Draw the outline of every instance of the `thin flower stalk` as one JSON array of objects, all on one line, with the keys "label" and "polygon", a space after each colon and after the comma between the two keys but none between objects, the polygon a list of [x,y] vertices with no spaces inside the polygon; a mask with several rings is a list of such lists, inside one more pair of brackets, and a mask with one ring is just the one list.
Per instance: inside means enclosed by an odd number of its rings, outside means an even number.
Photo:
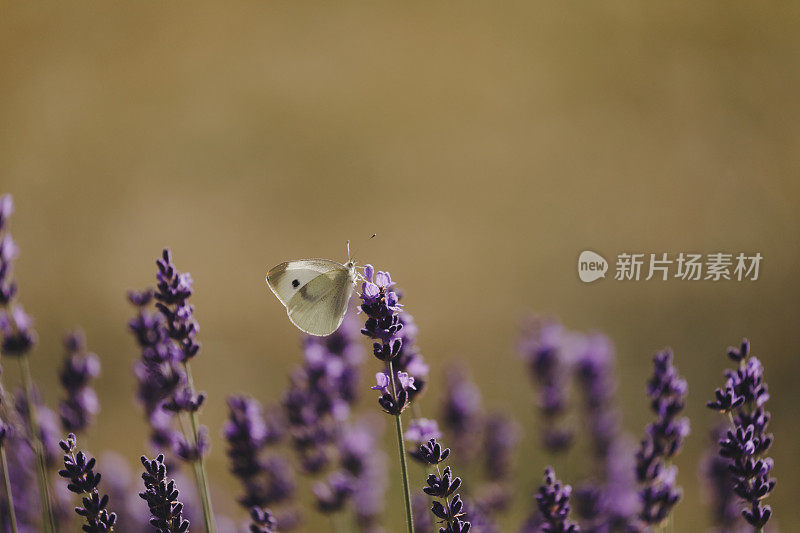
[{"label": "thin flower stalk", "polygon": [[400,316],[401,306],[398,295],[390,288],[394,285],[388,272],[376,272],[371,265],[365,265],[364,270],[364,278],[360,297],[362,301],[360,309],[367,317],[362,333],[373,340],[373,355],[386,364],[386,372],[376,375],[377,386],[372,388],[381,392],[378,402],[384,412],[395,417],[395,426],[402,477],[407,529],[409,533],[414,533],[413,513],[411,502],[411,495],[401,415],[409,403],[409,391],[415,390],[414,378],[406,372],[395,372],[393,362],[401,352],[403,344],[401,333],[403,326]]}]

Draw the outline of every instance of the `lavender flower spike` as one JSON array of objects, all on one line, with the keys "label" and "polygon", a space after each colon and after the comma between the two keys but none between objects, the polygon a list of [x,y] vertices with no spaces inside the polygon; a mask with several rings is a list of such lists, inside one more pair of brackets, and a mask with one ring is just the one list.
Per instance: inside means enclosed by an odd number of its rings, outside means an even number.
[{"label": "lavender flower spike", "polygon": [[414,379],[404,372],[395,373],[393,362],[402,352],[403,341],[400,332],[403,328],[403,323],[400,319],[401,305],[397,294],[390,289],[394,284],[389,273],[380,271],[376,273],[371,265],[365,265],[362,286],[360,310],[368,316],[361,334],[373,339],[373,354],[387,365],[386,379],[376,376],[377,388],[383,393],[377,402],[385,412],[395,417],[396,432],[402,477],[407,529],[409,533],[414,533],[413,516],[406,455],[401,416],[409,401],[409,391],[415,390]]},{"label": "lavender flower spike", "polygon": [[672,362],[673,356],[671,351],[667,350],[654,355],[654,373],[647,385],[647,393],[651,400],[651,408],[657,419],[646,427],[645,436],[636,455],[637,463],[636,468],[637,478],[642,487],[639,495],[643,505],[639,517],[645,524],[654,525],[662,523],[681,498],[682,492],[676,485],[677,468],[666,463],[680,450],[683,440],[689,434],[689,420],[678,416],[684,408],[684,399],[688,391],[687,383],[678,374]]},{"label": "lavender flower spike", "polygon": [[177,444],[176,454],[183,459],[196,463],[196,481],[202,504],[205,527],[208,533],[216,531],[204,459],[210,448],[207,429],[199,425],[197,412],[204,401],[205,393],[196,393],[191,371],[190,360],[198,354],[201,345],[195,340],[199,327],[193,316],[194,307],[187,302],[192,293],[193,282],[190,274],[180,272],[173,263],[170,249],[164,248],[161,258],[157,260],[157,288],[155,293],[156,305],[164,319],[169,337],[173,340],[178,349],[178,360],[182,363],[185,374],[185,382],[173,394],[169,401],[163,407],[179,414],[186,413],[191,423],[190,438],[185,435]]},{"label": "lavender flower spike", "polygon": [[545,471],[545,483],[540,488],[536,497],[536,501],[545,523],[542,527],[542,531],[546,533],[576,533],[580,531],[579,527],[568,520],[570,510],[569,501],[572,490],[570,485],[562,485],[556,478],[555,473],[552,467],[548,467]]},{"label": "lavender flower spike", "polygon": [[82,331],[77,330],[65,336],[64,343],[67,353],[59,376],[62,385],[67,393],[67,397],[59,404],[59,412],[62,425],[65,430],[73,433],[85,430],[92,421],[99,409],[99,405],[96,394],[90,385],[90,381],[98,376],[100,372],[100,359],[93,353],[86,353],[86,346],[85,337]]},{"label": "lavender flower spike", "polygon": [[[27,356],[35,344],[37,339],[32,320],[14,300],[16,293],[16,284],[12,276],[13,262],[18,254],[18,250],[12,239],[7,227],[8,220],[13,211],[13,201],[11,196],[7,194],[0,197],[0,335],[2,339],[0,346],[0,352],[5,356],[15,357],[19,359],[26,400],[27,425],[31,439],[31,446],[35,453],[40,504],[42,519],[42,527],[45,532],[55,531],[52,509],[48,488],[49,478],[34,397],[35,388]],[[7,495],[11,492],[8,481],[4,480]]]},{"label": "lavender flower spike", "polygon": [[733,475],[734,481],[733,492],[748,506],[741,511],[744,519],[760,533],[772,515],[772,508],[762,502],[775,487],[776,481],[769,476],[773,466],[773,459],[765,456],[773,441],[773,436],[765,431],[770,420],[770,413],[763,408],[769,397],[767,386],[763,379],[763,367],[758,358],[750,356],[750,342],[744,338],[739,348],[729,348],[728,357],[740,365],[736,371],[726,371],[727,380],[724,388],[715,392],[716,399],[708,403],[709,408],[727,413],[732,426],[727,432],[726,437],[719,442],[720,448],[719,455],[728,462],[728,468]]},{"label": "lavender flower spike", "polygon": [[268,444],[274,442],[280,435],[281,429],[265,424],[261,406],[255,399],[243,396],[232,396],[228,398],[229,418],[224,427],[224,435],[228,445],[227,453],[231,463],[231,471],[240,481],[246,493],[237,501],[247,508],[260,507],[281,501],[291,496],[294,489],[294,483],[287,465],[278,457],[266,461],[261,455]]},{"label": "lavender flower spike", "polygon": [[436,467],[436,474],[429,474],[427,481],[427,486],[423,488],[424,493],[439,500],[434,501],[431,507],[431,511],[438,519],[442,521],[445,525],[439,529],[439,533],[467,533],[471,527],[471,523],[464,520],[464,505],[460,495],[456,492],[461,486],[462,482],[460,478],[453,475],[449,466],[442,471],[439,465],[450,456],[450,450],[442,447],[435,439],[431,439],[420,447],[419,454],[427,464]]},{"label": "lavender flower spike", "polygon": [[75,452],[77,445],[75,434],[70,433],[67,439],[60,441],[59,445],[64,452],[64,469],[59,471],[60,476],[69,479],[68,489],[72,492],[84,496],[82,502],[84,507],[75,507],[75,513],[84,518],[85,522],[82,526],[82,530],[88,533],[100,533],[112,531],[116,522],[117,517],[115,513],[109,513],[107,507],[109,500],[107,495],[101,495],[97,488],[102,475],[93,471],[96,462],[94,458],[86,455],[81,451]]},{"label": "lavender flower spike", "polygon": [[524,324],[521,338],[518,344],[518,350],[521,356],[528,363],[531,376],[538,387],[540,412],[544,422],[543,441],[545,448],[554,453],[564,452],[571,446],[573,439],[573,430],[564,424],[563,419],[568,407],[568,387],[570,375],[572,370],[569,359],[569,353],[566,349],[566,342],[568,335],[563,326],[558,321],[538,318],[534,318]]},{"label": "lavender flower spike", "polygon": [[163,455],[159,455],[155,460],[149,460],[144,455],[140,459],[146,471],[141,475],[146,489],[138,495],[147,502],[151,513],[150,523],[158,533],[186,533],[189,529],[189,521],[183,518],[183,504],[178,501],[179,492],[176,488],[174,480],[167,479],[167,471]]}]

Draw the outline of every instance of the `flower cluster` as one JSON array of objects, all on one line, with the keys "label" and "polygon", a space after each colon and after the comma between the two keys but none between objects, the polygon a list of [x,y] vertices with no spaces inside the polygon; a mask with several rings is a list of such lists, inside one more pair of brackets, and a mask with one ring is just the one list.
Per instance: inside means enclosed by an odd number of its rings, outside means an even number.
[{"label": "flower cluster", "polygon": [[0,334],[2,334],[2,342],[0,349],[3,355],[10,356],[23,356],[31,350],[37,339],[32,320],[17,303],[15,306],[13,301],[17,291],[17,286],[13,276],[13,263],[18,255],[18,249],[10,233],[7,229],[8,220],[13,212],[13,200],[9,194],[0,196]]},{"label": "flower cluster", "polygon": [[453,475],[449,466],[442,471],[439,465],[450,456],[450,449],[441,447],[435,438],[420,446],[419,455],[427,464],[436,467],[436,473],[428,475],[427,486],[423,487],[424,494],[438,499],[433,501],[431,511],[435,517],[444,523],[444,527],[439,528],[439,533],[468,533],[472,523],[465,521],[464,505],[460,496],[456,491],[460,488],[462,483],[460,478]]},{"label": "flower cluster", "polygon": [[570,485],[563,485],[556,478],[555,473],[552,467],[548,467],[545,471],[544,484],[540,487],[536,496],[537,505],[544,521],[542,528],[543,533],[576,533],[580,531],[579,527],[568,520],[570,509],[569,502],[572,491]]},{"label": "flower cluster", "polygon": [[550,452],[563,452],[569,448],[573,439],[573,431],[563,425],[562,419],[568,407],[569,379],[572,371],[570,357],[567,347],[568,336],[561,324],[554,320],[534,318],[524,325],[523,332],[518,344],[519,353],[528,364],[531,375],[539,389],[539,405],[544,422],[543,443]]},{"label": "flower cluster", "polygon": [[422,445],[433,439],[440,439],[442,435],[440,431],[436,420],[424,418],[412,419],[404,434],[404,438],[410,442],[410,450],[409,455],[421,463],[427,464],[423,455],[421,455]]},{"label": "flower cluster", "polygon": [[727,425],[721,424],[710,431],[710,446],[700,465],[700,477],[705,483],[711,508],[711,517],[717,533],[725,533],[742,531],[744,523],[738,505],[737,498],[733,490],[736,480],[729,467],[731,461],[719,455],[719,442],[725,438],[727,431]]},{"label": "flower cluster", "polygon": [[[409,391],[409,401],[414,401],[425,389],[427,383],[430,370],[429,366],[425,363],[424,359],[416,343],[416,339],[418,332],[418,328],[412,316],[407,312],[404,309],[399,318],[400,322],[403,326],[400,332],[401,346],[399,352],[393,362],[393,367],[399,371],[405,372],[414,378],[416,389]],[[399,298],[402,296],[398,293]]]},{"label": "flower cluster", "polygon": [[514,451],[519,443],[521,435],[521,430],[516,422],[503,412],[496,412],[488,414],[484,426],[484,435],[483,448],[484,452],[483,467],[485,477],[488,481],[479,498],[481,507],[487,515],[506,510],[510,503],[514,492],[511,487],[511,474]]},{"label": "flower cluster", "polygon": [[70,433],[66,440],[60,441],[59,445],[64,452],[64,469],[59,471],[59,476],[69,479],[68,490],[82,496],[83,507],[75,507],[75,513],[84,518],[85,522],[82,526],[82,530],[88,533],[99,533],[112,531],[117,519],[116,514],[107,510],[109,499],[107,495],[101,495],[97,488],[101,479],[101,474],[93,472],[96,462],[94,458],[86,455],[81,451],[75,452],[77,445],[75,434]]},{"label": "flower cluster", "polygon": [[290,385],[282,400],[288,423],[289,434],[304,471],[308,473],[319,473],[331,463],[332,448],[336,440],[339,425],[349,416],[351,406],[357,398],[360,367],[363,361],[363,350],[358,344],[352,331],[355,327],[353,320],[346,319],[338,330],[328,337],[306,337],[303,344],[304,354],[303,365],[292,371]]},{"label": "flower cluster", "polygon": [[82,331],[76,330],[64,336],[64,344],[66,355],[59,376],[61,383],[67,394],[66,398],[59,403],[59,412],[63,428],[67,431],[72,432],[84,431],[92,421],[99,409],[99,405],[96,393],[89,383],[100,374],[100,359],[95,353],[86,353],[86,344],[85,337]]},{"label": "flower cluster", "polygon": [[[186,413],[193,417],[205,401],[205,393],[195,391],[194,384],[190,374],[189,361],[197,355],[201,347],[195,338],[199,327],[193,316],[194,308],[187,300],[192,294],[193,281],[190,274],[179,272],[172,260],[172,255],[169,249],[164,249],[161,258],[157,260],[157,287],[155,293],[156,307],[162,316],[168,335],[177,349],[171,350],[172,354],[183,366],[184,376],[179,385],[162,407],[177,414]],[[176,454],[185,461],[197,461],[208,453],[210,444],[206,428],[200,426],[191,439],[184,435],[180,436],[175,448]]]},{"label": "flower cluster", "polygon": [[228,444],[227,454],[231,463],[231,472],[240,480],[245,492],[237,501],[246,508],[261,507],[284,501],[292,496],[295,486],[291,470],[289,466],[281,456],[275,456],[265,460],[263,453],[267,446],[275,443],[281,438],[283,429],[279,424],[266,424],[264,417],[262,407],[255,399],[244,396],[232,396],[228,398],[229,416],[223,430],[224,436]]},{"label": "flower cluster", "polygon": [[252,507],[250,514],[252,522],[249,528],[249,533],[274,533],[277,529],[277,521],[269,510],[258,507]]},{"label": "flower cluster", "polygon": [[385,455],[380,449],[379,443],[383,427],[382,420],[375,414],[371,416],[365,416],[350,424],[341,434],[338,441],[339,461],[341,471],[352,478],[352,487],[351,505],[361,531],[378,531],[378,521],[384,509],[384,497],[387,486],[387,460]]},{"label": "flower cluster", "polygon": [[766,431],[771,415],[763,406],[769,398],[767,386],[763,378],[763,367],[759,359],[750,355],[750,342],[745,338],[739,348],[729,348],[728,357],[739,365],[737,369],[726,371],[726,382],[724,387],[715,391],[715,400],[708,403],[708,407],[728,414],[732,426],[720,443],[720,456],[728,462],[728,467],[734,478],[733,492],[748,506],[741,512],[747,523],[760,530],[764,527],[772,515],[771,507],[762,503],[777,483],[770,476],[774,461],[766,455],[773,441],[773,436]]},{"label": "flower cluster", "polygon": [[17,248],[9,232],[5,230],[8,220],[13,212],[13,201],[11,196],[7,194],[0,196],[0,307],[6,307],[11,301],[16,293],[17,286],[12,276],[13,262],[16,259],[18,252]]},{"label": "flower cluster", "polygon": [[179,494],[174,481],[167,478],[167,469],[164,463],[164,457],[162,453],[151,461],[145,456],[141,456],[141,461],[146,471],[142,474],[145,490],[138,495],[146,501],[151,513],[150,524],[160,533],[186,533],[189,529],[190,522],[183,518],[183,505],[178,499]]},{"label": "flower cluster", "polygon": [[165,410],[161,407],[177,391],[186,378],[178,359],[174,345],[170,342],[164,321],[160,313],[152,312],[149,308],[153,298],[152,289],[139,292],[129,292],[128,299],[137,309],[137,315],[128,322],[128,328],[133,333],[140,350],[140,359],[134,367],[134,372],[138,383],[137,398],[143,406],[151,431],[150,440],[156,449],[173,449],[178,441],[177,433],[172,426],[173,414]]},{"label": "flower cluster", "polygon": [[636,467],[637,479],[643,485],[640,494],[642,508],[639,517],[647,525],[661,524],[681,498],[682,490],[676,485],[677,467],[667,465],[668,461],[680,450],[683,440],[689,433],[689,420],[679,416],[684,407],[684,399],[688,391],[687,382],[678,375],[673,363],[673,354],[669,349],[654,355],[654,373],[647,385],[647,393],[651,401],[650,405],[652,410],[656,415],[656,420],[646,427],[645,436],[636,455],[637,463]]},{"label": "flower cluster", "polygon": [[444,398],[442,404],[442,410],[440,418],[443,427],[452,441],[452,446],[462,460],[469,461],[473,458],[474,453],[478,451],[484,415],[481,403],[482,401],[480,392],[477,386],[470,378],[466,369],[457,365],[453,365],[448,368],[445,377]]},{"label": "flower cluster", "polygon": [[415,379],[404,372],[398,371],[394,373],[394,380],[390,376],[389,372],[380,372],[375,375],[376,384],[370,388],[379,392],[378,403],[387,414],[398,415],[402,413],[408,404],[409,394],[416,390]]}]

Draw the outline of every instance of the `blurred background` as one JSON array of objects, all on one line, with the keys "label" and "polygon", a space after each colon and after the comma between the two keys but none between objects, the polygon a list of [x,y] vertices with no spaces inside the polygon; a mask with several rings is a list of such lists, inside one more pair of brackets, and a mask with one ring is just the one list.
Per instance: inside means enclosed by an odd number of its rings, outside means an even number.
[{"label": "blurred background", "polygon": [[[704,409],[728,364],[724,349],[747,335],[767,370],[778,486],[770,499],[782,531],[800,531],[800,487],[798,358],[800,344],[797,278],[799,270],[800,6],[793,2],[763,5],[750,2],[633,4],[613,1],[599,4],[514,2],[498,5],[226,3],[62,3],[5,5],[0,25],[0,192],[13,193],[17,207],[10,228],[22,251],[16,266],[21,302],[35,318],[41,342],[31,361],[47,402],[56,404],[62,332],[80,324],[104,365],[97,387],[103,409],[85,444],[95,454],[113,447],[134,464],[147,439],[130,369],[138,352],[125,324],[134,312],[124,299],[126,290],[154,284],[155,260],[164,245],[172,248],[178,268],[193,273],[202,353],[193,365],[198,386],[210,395],[201,417],[215,441],[210,460],[217,509],[235,513],[230,492],[240,490],[229,473],[220,434],[229,393],[248,392],[267,404],[280,401],[290,369],[302,360],[298,333],[264,283],[267,268],[284,260],[309,256],[345,260],[347,238],[358,261],[392,271],[419,326],[419,345],[431,368],[431,386],[419,405],[428,414],[438,414],[445,366],[458,360],[470,367],[487,407],[510,411],[523,425],[514,513],[503,529],[509,532],[528,511],[548,458],[539,451],[534,391],[514,347],[521,317],[532,310],[558,316],[570,329],[606,331],[616,345],[625,425],[637,437],[651,416],[643,394],[653,352],[670,345],[691,389],[687,408],[693,431],[677,461],[685,494],[675,513],[676,531],[701,531],[709,523],[696,472],[715,414]],[[617,281],[579,282],[576,258],[586,248],[613,259],[618,252],[759,252],[765,257],[756,282]],[[386,522],[390,531],[400,531],[399,482],[391,482]],[[3,376],[9,387],[19,378],[13,366]],[[361,410],[378,408],[365,390]],[[364,373],[374,373],[378,362],[367,360]]]}]

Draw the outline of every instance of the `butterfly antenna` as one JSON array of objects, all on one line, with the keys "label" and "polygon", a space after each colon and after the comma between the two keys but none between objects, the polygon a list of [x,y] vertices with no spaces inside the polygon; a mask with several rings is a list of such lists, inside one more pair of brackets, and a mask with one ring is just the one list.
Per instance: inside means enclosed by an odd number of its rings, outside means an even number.
[{"label": "butterfly antenna", "polygon": [[352,261],[351,260],[350,245],[350,240],[347,240],[347,244],[348,262]]}]

